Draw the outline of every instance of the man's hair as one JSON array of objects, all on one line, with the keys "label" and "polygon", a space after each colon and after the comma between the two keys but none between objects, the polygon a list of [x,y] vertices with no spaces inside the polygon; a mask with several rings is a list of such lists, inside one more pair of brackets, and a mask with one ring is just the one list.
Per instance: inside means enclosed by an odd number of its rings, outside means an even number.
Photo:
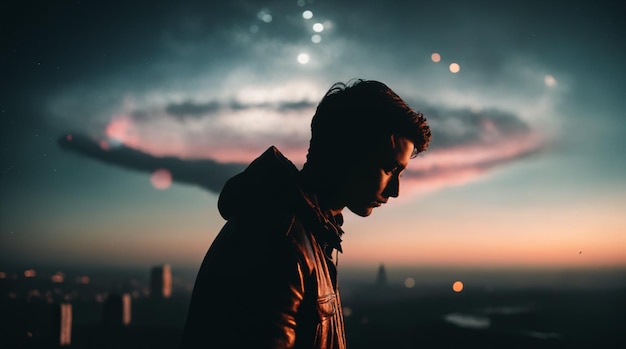
[{"label": "man's hair", "polygon": [[[371,151],[371,147],[393,135],[397,137],[405,137],[414,143],[413,157],[427,148],[431,138],[431,133],[425,117],[420,112],[416,112],[407,105],[397,94],[384,84],[378,81],[357,79],[346,83],[335,83],[328,91],[319,104],[311,124],[311,138],[305,166],[318,165],[339,165],[343,159],[337,159],[338,153],[347,150],[356,157],[364,155]],[[355,149],[352,153],[349,148]]]}]

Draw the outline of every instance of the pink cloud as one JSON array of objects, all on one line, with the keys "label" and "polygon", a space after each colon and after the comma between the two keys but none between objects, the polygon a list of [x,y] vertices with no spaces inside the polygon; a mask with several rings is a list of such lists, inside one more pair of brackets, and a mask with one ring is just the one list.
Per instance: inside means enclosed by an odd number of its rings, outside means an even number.
[{"label": "pink cloud", "polygon": [[[229,129],[218,123],[210,124],[205,133],[202,129],[190,129],[186,123],[173,120],[163,120],[150,124],[135,121],[125,113],[112,118],[106,129],[106,136],[129,147],[155,157],[174,157],[182,159],[209,159],[223,163],[236,163],[247,164],[272,145],[276,146],[300,168],[305,160],[308,144],[308,135],[297,135],[282,133],[256,133],[245,130]],[[445,146],[435,146],[416,159],[412,160],[402,179],[402,184],[404,197],[437,190],[445,187],[462,185],[484,177],[496,168],[516,161],[545,147],[544,137],[539,132],[529,129],[522,123],[514,128],[497,118],[484,117],[474,126],[464,126],[470,131],[474,132],[477,136],[469,138],[459,136]],[[214,123],[215,118],[209,120]]]},{"label": "pink cloud", "polygon": [[498,140],[482,143],[461,145],[435,150],[431,152],[427,151],[424,156],[413,160],[403,175],[402,184],[404,193],[417,194],[435,191],[442,188],[452,186],[459,186],[481,178],[492,172],[495,168],[515,161],[541,150],[545,147],[545,141],[542,135],[537,132],[529,131]]}]

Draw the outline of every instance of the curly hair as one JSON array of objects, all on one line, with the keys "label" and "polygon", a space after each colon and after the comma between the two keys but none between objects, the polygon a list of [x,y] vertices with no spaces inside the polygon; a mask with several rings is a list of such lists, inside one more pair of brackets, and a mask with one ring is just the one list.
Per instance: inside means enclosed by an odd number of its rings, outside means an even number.
[{"label": "curly hair", "polygon": [[[391,135],[405,137],[414,143],[412,158],[421,152],[427,150],[431,137],[431,131],[423,114],[415,111],[393,91],[386,85],[378,81],[358,79],[345,83],[335,83],[327,92],[319,104],[311,123],[311,137],[307,157],[307,164],[326,164],[331,163],[339,150],[357,146],[365,147]],[[363,151],[356,150],[352,153],[356,156],[362,155]]]}]

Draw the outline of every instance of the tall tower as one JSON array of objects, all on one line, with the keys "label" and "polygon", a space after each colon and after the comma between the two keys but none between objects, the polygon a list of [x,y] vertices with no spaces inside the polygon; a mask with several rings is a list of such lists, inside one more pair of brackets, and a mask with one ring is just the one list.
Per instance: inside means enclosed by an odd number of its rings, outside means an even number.
[{"label": "tall tower", "polygon": [[170,298],[172,291],[172,286],[171,269],[169,264],[165,264],[161,266],[156,266],[152,268],[151,273],[150,281],[151,287],[151,296],[157,298]]},{"label": "tall tower", "polygon": [[383,264],[381,264],[378,270],[376,281],[376,285],[379,287],[386,287],[387,285],[387,276],[386,271]]},{"label": "tall tower", "polygon": [[109,296],[104,304],[103,311],[103,321],[105,325],[115,327],[124,325],[125,326],[129,325],[131,321],[131,296],[127,292],[122,295],[111,294]]},{"label": "tall tower", "polygon": [[72,319],[72,304],[68,303],[62,303],[57,305],[54,310],[53,327],[53,338],[54,346],[62,347],[71,345]]}]

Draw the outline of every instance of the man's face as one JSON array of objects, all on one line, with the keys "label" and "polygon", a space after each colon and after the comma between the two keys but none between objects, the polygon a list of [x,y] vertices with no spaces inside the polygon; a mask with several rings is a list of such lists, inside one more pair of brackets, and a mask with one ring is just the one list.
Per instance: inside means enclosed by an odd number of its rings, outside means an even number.
[{"label": "man's face", "polygon": [[392,136],[390,139],[390,145],[376,152],[371,156],[366,159],[352,168],[344,186],[342,192],[347,207],[354,213],[363,217],[369,216],[374,208],[380,206],[388,201],[389,197],[397,197],[399,194],[399,179],[402,173],[407,166],[413,152],[414,146],[413,142],[406,138]]}]

